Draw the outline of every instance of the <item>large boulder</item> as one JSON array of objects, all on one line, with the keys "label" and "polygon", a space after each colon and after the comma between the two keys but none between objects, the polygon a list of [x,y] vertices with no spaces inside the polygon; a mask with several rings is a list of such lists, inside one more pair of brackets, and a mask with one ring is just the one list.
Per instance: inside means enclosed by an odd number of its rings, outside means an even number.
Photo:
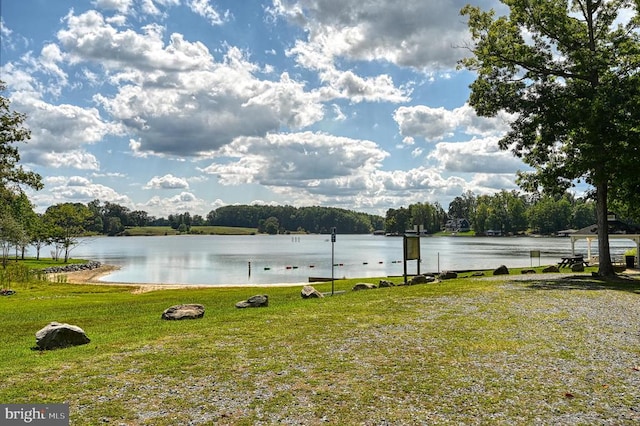
[{"label": "large boulder", "polygon": [[576,263],[571,266],[572,273],[573,272],[584,272],[585,269],[583,263]]},{"label": "large boulder", "polygon": [[505,265],[501,265],[493,271],[493,275],[509,275],[509,270]]},{"label": "large boulder", "polygon": [[435,277],[431,275],[424,275],[420,274],[415,276],[409,281],[409,285],[421,284],[426,283],[430,283],[435,281]]},{"label": "large boulder", "polygon": [[262,307],[268,306],[268,295],[258,295],[250,297],[248,300],[238,302],[235,304],[236,308]]},{"label": "large boulder", "polygon": [[396,284],[391,281],[387,280],[380,280],[378,286],[378,287],[383,288],[394,287]]},{"label": "large boulder", "polygon": [[374,284],[370,283],[366,283],[360,282],[362,283],[358,283],[351,289],[354,291],[374,289],[378,287]]},{"label": "large boulder", "polygon": [[558,266],[554,265],[550,265],[542,270],[543,273],[556,273],[560,272]]},{"label": "large boulder", "polygon": [[444,271],[439,274],[439,279],[442,280],[454,279],[458,277],[458,275],[456,272],[452,271]]},{"label": "large boulder", "polygon": [[301,296],[303,299],[314,298],[322,298],[325,296],[324,295],[312,286],[308,285],[306,285],[302,288],[301,292]]},{"label": "large boulder", "polygon": [[165,320],[173,320],[194,319],[198,319],[203,317],[205,312],[204,306],[199,304],[183,304],[181,305],[176,305],[166,309],[162,314],[161,318]]},{"label": "large boulder", "polygon": [[52,322],[36,333],[36,344],[38,349],[43,350],[47,350],[87,344],[91,341],[87,336],[83,329],[77,326],[64,323]]}]

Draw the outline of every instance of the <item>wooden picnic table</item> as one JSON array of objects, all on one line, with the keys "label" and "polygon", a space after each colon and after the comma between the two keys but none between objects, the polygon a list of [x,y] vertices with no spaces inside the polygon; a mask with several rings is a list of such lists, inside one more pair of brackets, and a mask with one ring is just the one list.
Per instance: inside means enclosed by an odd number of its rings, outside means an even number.
[{"label": "wooden picnic table", "polygon": [[570,267],[571,267],[576,264],[582,264],[585,266],[589,266],[587,261],[584,260],[584,256],[582,255],[577,255],[575,256],[561,257],[561,261],[558,265],[559,268]]}]

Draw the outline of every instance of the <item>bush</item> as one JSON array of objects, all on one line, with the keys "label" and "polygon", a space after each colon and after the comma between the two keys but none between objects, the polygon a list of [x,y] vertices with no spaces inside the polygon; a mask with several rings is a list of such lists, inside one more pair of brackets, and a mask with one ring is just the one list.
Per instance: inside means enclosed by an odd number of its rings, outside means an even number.
[{"label": "bush", "polygon": [[26,283],[36,281],[44,281],[46,280],[43,274],[37,271],[31,269],[25,265],[17,263],[9,263],[6,268],[0,268],[0,288],[9,288],[12,283]]}]

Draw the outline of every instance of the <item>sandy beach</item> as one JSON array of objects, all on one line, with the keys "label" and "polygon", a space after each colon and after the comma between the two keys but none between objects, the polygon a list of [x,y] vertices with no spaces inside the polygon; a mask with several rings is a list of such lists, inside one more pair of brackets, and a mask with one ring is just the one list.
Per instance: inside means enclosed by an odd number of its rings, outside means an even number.
[{"label": "sandy beach", "polygon": [[108,275],[112,272],[120,268],[113,265],[101,265],[100,267],[90,270],[86,270],[74,272],[67,272],[51,274],[50,279],[55,281],[58,276],[63,277],[67,283],[78,284],[84,284],[135,287],[131,292],[140,293],[152,291],[172,289],[216,288],[227,287],[253,287],[257,288],[276,287],[301,287],[307,283],[285,283],[263,284],[208,284],[192,284],[158,283],[137,283],[119,282],[103,281],[101,278]]}]

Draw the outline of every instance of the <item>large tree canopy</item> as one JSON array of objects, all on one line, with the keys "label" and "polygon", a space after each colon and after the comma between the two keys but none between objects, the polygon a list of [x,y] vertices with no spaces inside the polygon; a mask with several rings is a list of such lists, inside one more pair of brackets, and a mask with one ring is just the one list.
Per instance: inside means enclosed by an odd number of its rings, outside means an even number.
[{"label": "large tree canopy", "polygon": [[[18,164],[20,159],[18,148],[15,144],[19,142],[24,142],[30,139],[30,130],[23,126],[26,115],[10,110],[10,101],[5,97],[0,95],[0,192],[10,191],[15,192],[22,184],[37,189],[42,189],[41,177],[36,173],[24,170],[22,166]],[[4,92],[6,88],[3,82],[0,80],[0,92]]]},{"label": "large tree canopy", "polygon": [[[26,115],[10,110],[10,100],[0,94],[0,246],[2,246],[2,265],[6,266],[9,248],[13,246],[24,248],[28,243],[28,229],[31,224],[30,220],[34,215],[31,203],[23,192],[21,187],[26,186],[36,189],[42,189],[41,177],[36,173],[26,170],[19,164],[20,158],[16,143],[24,142],[30,138],[30,130],[23,126]],[[4,83],[0,81],[0,93],[5,91]]]},{"label": "large tree canopy", "polygon": [[609,189],[621,187],[637,180],[637,168],[640,163],[640,18],[640,0],[501,0],[509,9],[508,15],[497,17],[494,11],[483,11],[476,7],[466,6],[461,13],[466,15],[474,43],[469,47],[474,56],[461,61],[462,65],[478,74],[471,86],[470,103],[481,116],[493,116],[502,110],[515,114],[510,131],[500,142],[501,149],[510,149],[534,170],[520,175],[520,185],[529,190],[543,189],[553,192],[562,192],[578,180],[583,180],[595,187],[599,235],[599,273],[604,276],[613,274],[609,248],[607,220]]}]

